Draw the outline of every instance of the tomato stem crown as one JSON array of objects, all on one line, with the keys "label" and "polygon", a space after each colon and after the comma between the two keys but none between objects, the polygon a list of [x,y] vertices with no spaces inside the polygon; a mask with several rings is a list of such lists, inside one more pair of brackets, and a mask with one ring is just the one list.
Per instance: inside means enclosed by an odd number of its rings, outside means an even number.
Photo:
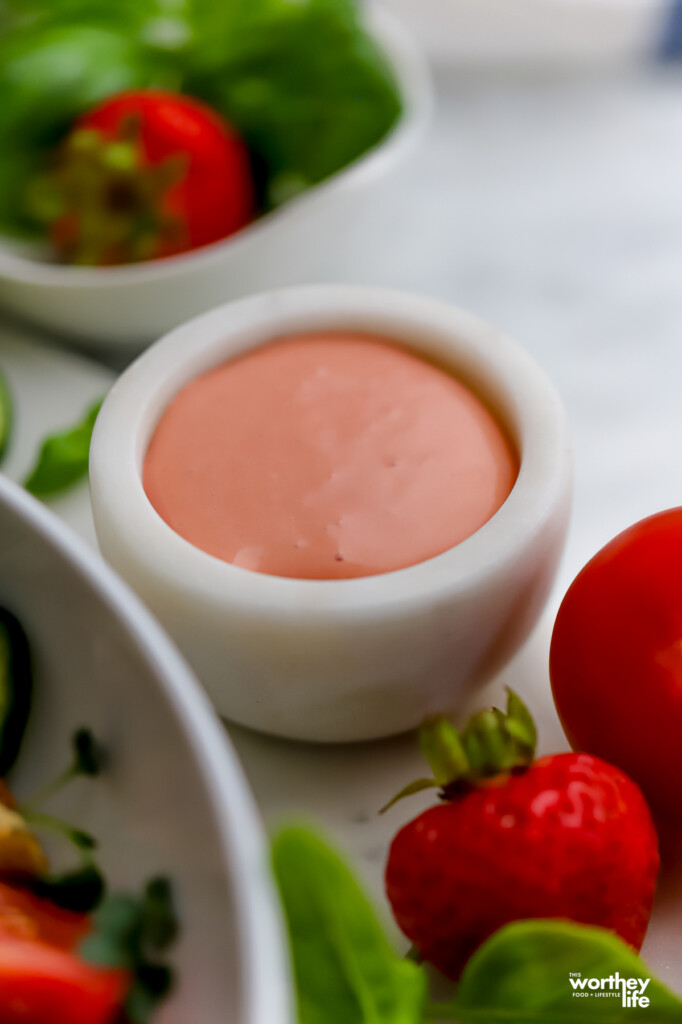
[{"label": "tomato stem crown", "polygon": [[475,713],[462,731],[458,731],[451,721],[443,715],[432,716],[424,721],[419,732],[420,747],[432,770],[434,776],[410,783],[382,808],[381,814],[399,800],[427,788],[438,788],[443,799],[452,799],[464,789],[471,787],[481,780],[529,766],[534,760],[537,741],[537,733],[534,721],[527,707],[515,692],[508,688],[506,713],[495,707]]}]

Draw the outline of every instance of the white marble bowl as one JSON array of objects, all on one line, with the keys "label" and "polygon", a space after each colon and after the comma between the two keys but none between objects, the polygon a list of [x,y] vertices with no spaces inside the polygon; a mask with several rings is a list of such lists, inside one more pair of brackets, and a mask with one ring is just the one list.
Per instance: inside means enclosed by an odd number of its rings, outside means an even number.
[{"label": "white marble bowl", "polygon": [[[175,883],[183,931],[174,955],[178,976],[177,990],[154,1017],[155,1024],[293,1024],[285,942],[264,836],[238,762],[202,691],[169,640],[139,601],[105,564],[35,499],[0,475],[0,604],[18,616],[30,638],[36,679],[32,716],[12,784],[21,799],[55,776],[68,764],[71,734],[80,726],[90,727],[109,751],[109,767],[98,779],[78,781],[49,808],[98,838],[98,856],[113,890],[138,890],[152,875],[167,874]],[[55,867],[65,870],[75,866],[72,851],[55,844]]]},{"label": "white marble bowl", "polygon": [[137,350],[191,317],[224,302],[267,288],[343,277],[352,254],[352,228],[395,169],[416,146],[430,117],[431,87],[428,71],[414,39],[388,14],[372,5],[366,13],[368,28],[384,50],[395,71],[403,97],[403,114],[387,136],[376,146],[326,180],[224,240],[191,253],[132,266],[108,268],[75,268],[47,262],[43,253],[0,237],[0,304],[20,316],[79,343],[83,348]]},{"label": "white marble bowl", "polygon": [[[571,462],[566,418],[558,396],[540,369],[520,347],[477,319],[449,305],[401,293],[356,287],[320,285],[267,293],[224,306],[175,330],[140,357],[112,388],[96,424],[91,451],[91,483],[95,524],[102,552],[149,605],[178,642],[222,714],[242,724],[274,734],[303,740],[334,741],[362,740],[398,733],[415,726],[430,712],[455,710],[468,690],[490,678],[519,647],[535,623],[548,594],[564,542],[570,508]],[[402,570],[365,578],[328,581],[279,578],[238,568],[203,552],[171,530],[147,499],[141,480],[143,460],[153,430],[168,402],[187,382],[226,359],[281,334],[318,329],[358,329],[392,337],[448,367],[494,408],[521,455],[519,477],[507,501],[489,522],[461,544],[437,557]]]}]

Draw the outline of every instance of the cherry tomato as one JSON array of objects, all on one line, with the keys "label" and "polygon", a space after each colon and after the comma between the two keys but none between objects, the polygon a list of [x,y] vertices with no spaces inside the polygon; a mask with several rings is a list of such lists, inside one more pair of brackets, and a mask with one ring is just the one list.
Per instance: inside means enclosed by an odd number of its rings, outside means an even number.
[{"label": "cherry tomato", "polygon": [[80,960],[70,953],[40,943],[0,938],[0,1021],[4,1024],[113,1024],[122,1006],[128,982],[124,972],[98,968]]},{"label": "cherry tomato", "polygon": [[674,508],[640,521],[616,537],[593,557],[571,585],[559,609],[551,641],[550,674],[556,706],[567,736],[574,749],[592,753],[620,767],[638,783],[652,806],[664,815],[682,819],[682,508]]}]

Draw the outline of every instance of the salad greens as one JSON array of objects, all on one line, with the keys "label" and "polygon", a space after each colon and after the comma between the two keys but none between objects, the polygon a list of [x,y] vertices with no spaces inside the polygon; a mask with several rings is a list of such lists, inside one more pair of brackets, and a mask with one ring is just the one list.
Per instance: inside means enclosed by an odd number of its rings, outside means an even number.
[{"label": "salad greens", "polygon": [[101,966],[122,968],[132,973],[133,981],[125,1006],[126,1020],[133,1024],[146,1024],[159,1003],[171,990],[173,983],[173,972],[167,965],[159,961],[158,956],[169,949],[177,937],[179,926],[170,882],[160,876],[148,883],[141,898],[118,894],[106,898],[94,915],[94,930],[81,944],[80,952],[84,959]]},{"label": "salad greens", "polygon": [[209,102],[241,131],[252,153],[265,207],[339,170],[382,139],[400,115],[401,101],[395,77],[384,55],[362,26],[356,0],[178,0],[7,0],[0,49],[0,153],[0,230],[19,232],[35,228],[26,199],[31,181],[40,175],[54,147],[81,113],[108,95],[130,89],[157,87],[188,92]]},{"label": "salad greens", "polygon": [[246,6],[250,14],[241,18],[237,43],[228,26],[224,33],[225,42],[232,47],[232,57],[222,69],[190,80],[190,89],[226,114],[267,169],[267,201],[272,206],[328,176],[377,143],[400,114],[400,102],[392,72],[382,53],[359,25],[354,0],[308,0],[302,3],[263,0]]},{"label": "salad greens", "polygon": [[570,977],[607,979],[612,976],[641,979],[651,1004],[642,1010],[651,1024],[677,1024],[682,1021],[682,1002],[650,973],[645,964],[625,943],[607,930],[554,920],[519,921],[500,929],[477,951],[466,966],[452,1002],[436,1004],[426,1002],[427,977],[425,971],[409,959],[400,960],[391,947],[364,892],[348,866],[316,833],[298,826],[282,830],[273,842],[273,862],[288,925],[298,997],[299,1024],[421,1024],[425,1021],[453,1021],[468,1024],[620,1024],[624,1016],[620,995],[607,998],[574,997]]},{"label": "salad greens", "polygon": [[44,497],[54,494],[72,485],[87,475],[90,444],[95,422],[103,401],[99,399],[86,413],[83,419],[76,426],[48,437],[43,443],[36,464],[24,482],[25,488],[37,497]]}]

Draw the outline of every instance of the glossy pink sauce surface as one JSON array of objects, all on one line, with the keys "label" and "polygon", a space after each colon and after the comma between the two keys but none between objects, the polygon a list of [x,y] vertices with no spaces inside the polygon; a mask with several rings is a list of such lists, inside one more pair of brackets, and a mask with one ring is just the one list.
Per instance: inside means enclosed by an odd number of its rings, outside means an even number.
[{"label": "glossy pink sauce surface", "polygon": [[368,576],[408,567],[446,551],[478,530],[504,503],[518,474],[518,457],[491,413],[471,391],[449,374],[383,338],[357,333],[326,332],[285,337],[227,362],[187,384],[170,403],[158,423],[144,460],[143,483],[149,499],[162,518],[178,533],[200,549],[239,567],[278,576],[312,579],[331,579]]}]

